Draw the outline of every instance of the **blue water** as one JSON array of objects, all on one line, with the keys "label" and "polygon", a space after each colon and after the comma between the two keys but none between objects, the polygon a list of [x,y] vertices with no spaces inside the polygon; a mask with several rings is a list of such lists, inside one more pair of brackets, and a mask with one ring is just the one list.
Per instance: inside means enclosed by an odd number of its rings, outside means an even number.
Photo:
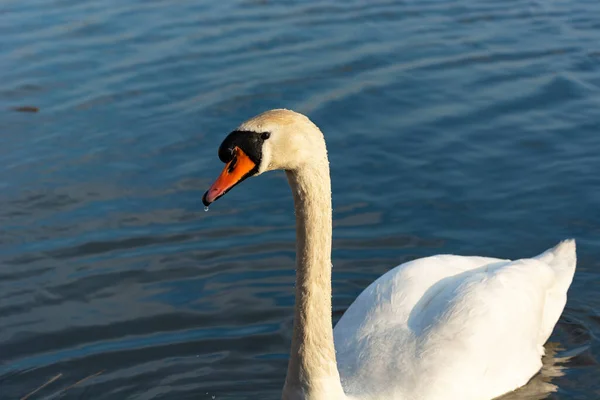
[{"label": "blue water", "polygon": [[[535,255],[568,236],[578,239],[578,267],[565,311],[548,346],[550,368],[536,380],[555,389],[551,399],[598,399],[600,395],[600,68],[600,2],[593,0],[432,0],[323,2],[104,0],[94,1],[3,1],[0,12],[0,399],[19,399],[49,382],[28,399],[278,399],[283,382],[289,349],[293,307],[294,217],[290,193],[282,173],[271,173],[243,183],[204,213],[200,197],[223,166],[216,156],[219,143],[239,122],[269,108],[286,107],[308,114],[325,132],[331,163],[334,198],[334,315],[335,319],[371,281],[400,262],[437,253],[473,254],[513,258]],[[549,391],[530,389],[516,398],[546,398]],[[18,112],[17,107],[37,107],[39,112]]]}]

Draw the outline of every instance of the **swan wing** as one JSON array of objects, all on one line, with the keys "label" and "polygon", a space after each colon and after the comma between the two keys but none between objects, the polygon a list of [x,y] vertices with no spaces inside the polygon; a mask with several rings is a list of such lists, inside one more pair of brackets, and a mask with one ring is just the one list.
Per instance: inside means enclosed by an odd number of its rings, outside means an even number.
[{"label": "swan wing", "polygon": [[575,267],[575,245],[573,241],[566,241],[536,257],[512,261],[492,258],[442,255],[415,260],[401,265],[383,275],[362,292],[336,325],[334,334],[339,371],[345,391],[356,398],[374,399],[420,399],[427,400],[448,399],[481,400],[491,399],[524,385],[540,368],[545,343],[564,308],[566,293],[572,279]]}]

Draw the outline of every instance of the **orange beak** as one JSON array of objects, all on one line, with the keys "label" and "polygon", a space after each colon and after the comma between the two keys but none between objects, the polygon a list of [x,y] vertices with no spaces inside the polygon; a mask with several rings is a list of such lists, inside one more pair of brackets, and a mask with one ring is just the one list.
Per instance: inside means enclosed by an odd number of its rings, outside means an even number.
[{"label": "orange beak", "polygon": [[238,147],[235,147],[232,160],[227,163],[220,175],[204,195],[202,199],[204,205],[208,206],[226,193],[236,185],[251,175],[257,166],[248,156],[247,154]]}]

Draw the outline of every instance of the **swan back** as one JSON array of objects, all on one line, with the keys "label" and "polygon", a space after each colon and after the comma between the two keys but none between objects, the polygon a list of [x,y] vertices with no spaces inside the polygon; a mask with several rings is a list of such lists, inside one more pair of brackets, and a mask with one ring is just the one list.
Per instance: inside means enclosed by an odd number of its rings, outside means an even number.
[{"label": "swan back", "polygon": [[564,307],[568,285],[575,267],[575,242],[564,242],[540,256],[512,261],[492,258],[442,255],[415,260],[401,265],[385,274],[368,287],[348,309],[335,328],[334,333],[339,369],[344,388],[351,395],[376,399],[439,399],[488,400],[524,385],[540,368],[545,342]]}]

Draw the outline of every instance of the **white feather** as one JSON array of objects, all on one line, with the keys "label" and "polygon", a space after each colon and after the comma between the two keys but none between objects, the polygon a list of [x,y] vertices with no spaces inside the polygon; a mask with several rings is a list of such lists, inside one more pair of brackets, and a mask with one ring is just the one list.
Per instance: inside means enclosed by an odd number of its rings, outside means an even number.
[{"label": "white feather", "polygon": [[567,240],[537,257],[512,261],[493,258],[441,255],[419,259],[400,265],[382,276],[364,290],[341,318],[333,331],[339,371],[346,394],[361,399],[437,399],[488,400],[524,385],[540,369],[543,347],[564,308],[567,290],[571,282],[576,264],[575,241]]}]

